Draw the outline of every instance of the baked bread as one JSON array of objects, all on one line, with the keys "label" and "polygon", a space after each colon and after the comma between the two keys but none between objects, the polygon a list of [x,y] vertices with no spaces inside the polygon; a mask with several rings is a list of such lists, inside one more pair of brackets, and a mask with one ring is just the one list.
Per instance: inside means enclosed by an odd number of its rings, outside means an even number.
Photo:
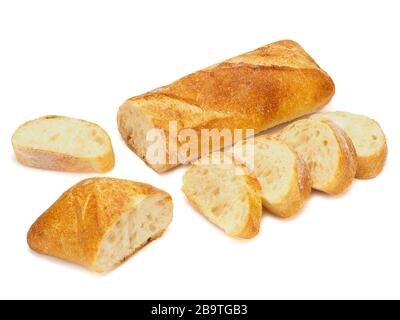
[{"label": "baked bread", "polygon": [[167,193],[146,184],[109,178],[95,178],[82,181],[64,193],[31,227],[28,234],[28,243],[31,249],[39,253],[59,258],[82,265],[95,271],[101,273],[109,271],[121,263],[149,242],[161,236],[172,220],[172,199]]},{"label": "baked bread", "polygon": [[287,218],[292,216],[298,212],[303,206],[311,193],[311,177],[306,163],[285,143],[266,135],[262,135],[255,138],[244,141],[234,146],[232,150],[236,160],[246,165],[253,175],[259,182],[262,189],[261,194],[264,207],[271,213],[283,218]]},{"label": "baked bread", "polygon": [[292,147],[307,163],[310,171],[312,182],[312,188],[331,194],[339,194],[345,191],[351,184],[355,176],[357,168],[357,156],[353,145],[350,139],[344,131],[329,121],[324,120],[306,119],[293,122],[276,135],[278,138],[284,141]]},{"label": "baked bread", "polygon": [[326,119],[333,122],[344,130],[351,139],[357,152],[358,162],[358,167],[356,175],[356,178],[363,179],[370,179],[376,177],[383,169],[387,156],[388,150],[385,135],[380,126],[376,121],[365,116],[344,112],[328,112],[324,113],[318,113],[312,116],[313,119]]},{"label": "baked bread", "polygon": [[47,116],[31,121],[27,122],[17,129],[12,138],[12,142],[16,157],[21,164],[32,167],[52,170],[80,172],[98,172],[102,173],[107,172],[113,169],[115,163],[115,159],[111,141],[108,135],[102,128],[95,124],[82,120],[67,117],[55,116]]},{"label": "baked bread", "polygon": [[[201,141],[201,129],[216,129],[220,130],[251,129],[258,132],[318,110],[330,100],[334,94],[335,88],[332,80],[296,42],[287,40],[273,43],[189,75],[171,84],[142,95],[127,100],[120,108],[118,114],[118,125],[120,133],[128,146],[151,167],[158,172],[164,172],[182,163],[176,156],[174,147],[172,153],[168,153],[170,148],[169,141],[181,140],[179,134],[184,129],[193,129]],[[155,142],[146,138],[151,129],[158,129],[164,134],[166,147],[166,161],[162,162],[148,150]],[[213,144],[210,148],[203,148],[190,156],[194,159],[222,147]],[[175,122],[178,130],[170,132],[170,125]],[[228,146],[234,142],[227,139],[222,142]],[[178,141],[178,151],[183,142]]]},{"label": "baked bread", "polygon": [[260,192],[261,188],[257,180],[247,174],[242,165],[234,163],[233,158],[227,154],[218,152],[204,157],[195,163],[188,169],[183,178],[183,191],[189,200],[204,216],[231,236],[248,239],[256,236],[259,232],[262,213],[262,204]]}]

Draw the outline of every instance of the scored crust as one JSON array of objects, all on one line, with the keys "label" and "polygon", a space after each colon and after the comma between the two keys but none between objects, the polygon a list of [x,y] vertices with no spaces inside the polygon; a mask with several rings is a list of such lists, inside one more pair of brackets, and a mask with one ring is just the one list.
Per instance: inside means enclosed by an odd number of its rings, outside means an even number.
[{"label": "scored crust", "polygon": [[[276,42],[194,73],[170,84],[147,93],[127,100],[120,108],[118,114],[118,124],[119,130],[126,144],[153,169],[160,173],[171,169],[180,164],[152,164],[146,157],[148,146],[146,142],[147,131],[151,129],[159,129],[168,137],[170,133],[169,124],[174,121],[178,126],[178,132],[182,129],[193,129],[200,141],[202,129],[216,129],[220,130],[251,129],[256,133],[318,110],[331,99],[335,91],[334,83],[327,73],[321,69],[299,44],[293,41],[286,40]],[[216,149],[199,152],[198,157]]]},{"label": "scored crust", "polygon": [[136,208],[147,199],[153,196],[160,196],[170,207],[168,211],[168,222],[163,228],[152,235],[139,246],[114,263],[112,267],[116,266],[157,236],[163,232],[172,219],[172,199],[167,193],[163,191],[146,184],[124,180],[109,178],[92,178],[83,181],[74,186],[63,194],[46,212],[39,217],[29,230],[27,238],[29,247],[39,253],[59,258],[82,265],[99,272],[109,271],[110,268],[104,268],[95,262],[98,258],[103,241],[108,231],[114,227],[126,213]]}]

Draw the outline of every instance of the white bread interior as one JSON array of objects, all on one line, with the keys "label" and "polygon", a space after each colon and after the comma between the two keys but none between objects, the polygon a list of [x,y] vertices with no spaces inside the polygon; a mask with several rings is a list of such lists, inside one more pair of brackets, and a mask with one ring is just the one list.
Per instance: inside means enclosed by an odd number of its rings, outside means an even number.
[{"label": "white bread interior", "polygon": [[282,141],[263,135],[240,143],[234,146],[232,150],[235,158],[240,162],[246,165],[253,175],[259,182],[262,189],[261,193],[264,207],[271,213],[284,218],[290,217],[297,213],[304,205],[311,192],[311,179],[307,165],[294,151],[291,147]]},{"label": "white bread interior", "polygon": [[17,159],[24,165],[46,169],[69,171],[89,171],[106,172],[113,168],[115,159],[110,139],[107,133],[100,127],[96,124],[81,120],[67,117],[51,116],[47,116],[26,123],[17,129],[12,138],[12,141]]},{"label": "white bread interior", "polygon": [[97,257],[92,267],[94,271],[101,273],[110,271],[132,255],[144,246],[150,241],[155,239],[162,235],[165,230],[172,220],[172,201],[166,195],[160,194],[156,194],[144,198],[137,206],[121,215],[121,217],[108,231],[101,242]]},{"label": "white bread interior", "polygon": [[355,150],[350,139],[344,131],[330,122],[311,119],[305,119],[293,122],[277,134],[278,138],[284,141],[292,147],[306,162],[310,171],[312,183],[312,188],[318,190],[331,194],[338,194],[344,192],[351,184],[355,176],[357,168],[357,160]]},{"label": "white bread interior", "polygon": [[[218,152],[201,159],[194,164],[188,169],[183,178],[183,191],[191,203],[208,219],[213,223],[225,231],[228,235],[243,238],[252,238],[258,234],[262,212],[262,203],[260,193],[260,187],[257,181],[246,173],[243,167],[234,163],[232,157],[222,153]],[[215,158],[220,158],[222,162],[210,160]]]},{"label": "white bread interior", "polygon": [[313,119],[327,119],[333,122],[344,130],[350,137],[355,147],[358,158],[358,166],[356,178],[363,179],[370,179],[376,177],[383,169],[387,156],[387,144],[384,132],[376,121],[365,116],[344,112],[328,112],[324,113],[318,113],[312,116]]}]

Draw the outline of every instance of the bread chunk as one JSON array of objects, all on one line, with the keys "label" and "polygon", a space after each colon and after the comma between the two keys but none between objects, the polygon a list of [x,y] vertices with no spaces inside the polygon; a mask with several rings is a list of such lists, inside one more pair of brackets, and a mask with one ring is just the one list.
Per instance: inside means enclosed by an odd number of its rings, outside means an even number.
[{"label": "bread chunk", "polygon": [[31,249],[39,253],[59,258],[82,265],[96,272],[103,273],[111,270],[120,264],[149,242],[161,236],[172,220],[172,212],[173,206],[171,197],[165,192],[146,184],[123,180],[108,178],[92,178],[79,183],[64,193],[31,227],[28,234],[28,243]]}]

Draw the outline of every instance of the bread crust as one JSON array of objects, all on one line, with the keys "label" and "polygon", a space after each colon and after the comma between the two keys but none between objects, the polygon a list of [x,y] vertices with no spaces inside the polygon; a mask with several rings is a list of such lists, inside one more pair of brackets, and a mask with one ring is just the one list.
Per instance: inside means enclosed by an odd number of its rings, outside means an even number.
[{"label": "bread crust", "polygon": [[[47,116],[26,122],[17,129],[13,136],[12,143],[17,161],[26,166],[35,168],[58,171],[79,172],[94,172],[105,173],[111,171],[115,165],[115,157],[111,141],[108,134],[100,127],[106,134],[108,150],[105,154],[99,157],[91,158],[87,158],[72,156],[68,154],[61,153],[20,146],[14,141],[14,135],[20,129],[32,123],[32,122],[44,119],[67,118],[62,116]],[[82,122],[99,127],[98,125],[84,120],[78,120]]]},{"label": "bread crust", "polygon": [[306,201],[309,197],[311,193],[312,188],[311,187],[312,183],[308,167],[306,163],[300,158],[298,154],[293,151],[296,155],[296,160],[297,164],[295,168],[296,174],[294,175],[295,179],[291,184],[291,189],[286,198],[278,205],[274,204],[274,207],[266,208],[272,213],[282,218],[289,218],[293,216],[299,212],[304,206]]},{"label": "bread crust", "polygon": [[349,137],[344,130],[331,121],[327,120],[321,120],[321,122],[327,123],[331,127],[335,134],[336,139],[340,146],[340,154],[339,158],[340,164],[338,168],[344,168],[337,173],[337,177],[331,184],[327,189],[326,192],[335,195],[342,193],[348,189],[351,185],[356,175],[358,164],[356,151],[351,139]]},{"label": "bread crust", "polygon": [[31,227],[27,236],[27,241],[30,248],[39,253],[63,259],[93,269],[102,240],[106,233],[123,214],[137,205],[146,197],[157,194],[163,194],[168,201],[173,202],[169,194],[150,185],[131,181],[109,178],[93,178],[82,181],[65,192],[47,211],[43,213]]},{"label": "bread crust", "polygon": [[[179,130],[186,128],[190,128],[195,130],[199,138],[201,129],[227,129],[232,131],[236,129],[253,129],[258,132],[315,111],[327,103],[333,97],[335,90],[334,83],[327,73],[321,69],[298,43],[288,40],[276,42],[194,73],[187,76],[169,85],[127,100],[120,108],[118,114],[118,124],[121,134],[127,145],[143,159],[145,159],[145,152],[136,146],[145,140],[145,135],[136,135],[124,124],[135,121],[132,117],[132,109],[141,114],[142,119],[148,119],[152,127],[160,129],[168,136],[170,121],[177,121]],[[158,172],[166,171],[177,165],[155,166],[147,163]]]}]

